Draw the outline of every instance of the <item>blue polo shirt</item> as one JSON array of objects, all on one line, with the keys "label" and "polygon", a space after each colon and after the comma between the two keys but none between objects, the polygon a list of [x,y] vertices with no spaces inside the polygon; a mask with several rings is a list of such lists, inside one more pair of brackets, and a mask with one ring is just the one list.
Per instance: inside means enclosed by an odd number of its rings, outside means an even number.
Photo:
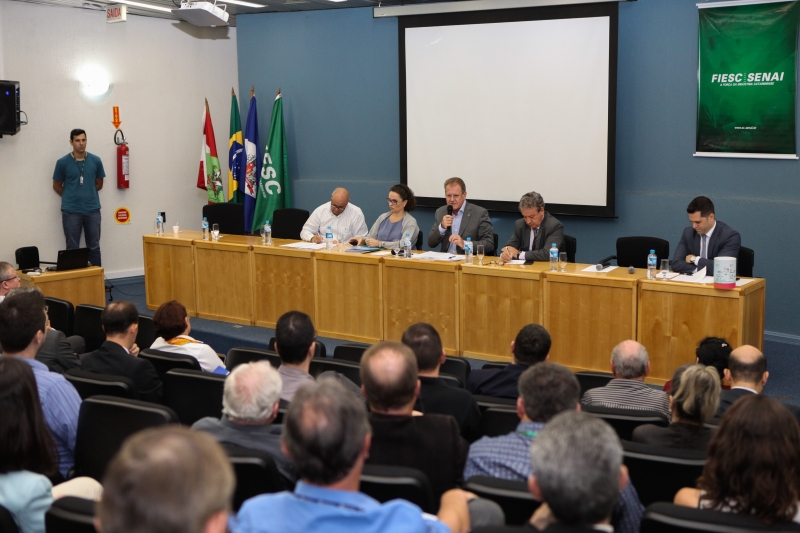
[{"label": "blue polo shirt", "polygon": [[[56,164],[52,180],[64,182],[61,210],[72,213],[87,213],[101,209],[98,192],[96,187],[95,180],[105,178],[105,173],[101,159],[87,151],[85,161],[76,161],[71,153],[59,159]],[[81,169],[83,173],[83,184],[80,183]]]}]

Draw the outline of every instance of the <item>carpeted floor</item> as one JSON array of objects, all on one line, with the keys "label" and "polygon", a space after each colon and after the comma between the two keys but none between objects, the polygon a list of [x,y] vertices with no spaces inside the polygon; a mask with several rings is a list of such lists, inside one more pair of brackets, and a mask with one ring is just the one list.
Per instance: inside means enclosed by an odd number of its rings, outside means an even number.
[{"label": "carpeted floor", "polygon": [[[800,405],[800,392],[798,388],[800,381],[800,345],[788,343],[766,340],[764,344],[764,352],[768,359],[769,380],[765,388],[765,393],[784,402]],[[245,326],[198,318],[191,318],[192,336],[210,345],[219,353],[226,353],[233,347],[243,347],[266,348],[270,339],[275,333],[274,329],[251,326]],[[143,277],[110,280],[114,287],[110,294],[112,300],[129,300],[136,305],[140,313],[152,316],[154,312],[146,308],[144,281]],[[335,347],[348,342],[343,340],[321,337],[317,341],[324,343],[328,356],[332,355]],[[484,362],[479,360],[469,359],[473,368],[480,368]]]}]

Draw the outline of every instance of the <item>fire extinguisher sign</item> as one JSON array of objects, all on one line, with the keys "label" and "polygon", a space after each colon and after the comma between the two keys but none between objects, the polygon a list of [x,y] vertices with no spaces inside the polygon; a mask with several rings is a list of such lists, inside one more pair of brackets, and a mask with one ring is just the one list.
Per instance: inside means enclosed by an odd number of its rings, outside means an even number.
[{"label": "fire extinguisher sign", "polygon": [[118,224],[129,224],[131,219],[131,214],[129,209],[124,207],[120,207],[114,212],[115,219]]},{"label": "fire extinguisher sign", "polygon": [[119,109],[119,106],[114,106],[112,107],[113,111],[113,118],[112,123],[117,130],[121,124]]}]

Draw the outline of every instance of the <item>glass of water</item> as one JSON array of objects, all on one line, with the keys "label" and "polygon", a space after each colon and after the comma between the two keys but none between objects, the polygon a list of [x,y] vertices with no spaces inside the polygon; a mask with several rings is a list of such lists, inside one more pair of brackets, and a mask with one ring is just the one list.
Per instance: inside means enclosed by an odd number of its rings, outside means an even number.
[{"label": "glass of water", "polygon": [[661,267],[661,271],[660,272],[661,278],[665,280],[667,279],[667,275],[669,272],[669,259],[662,259],[660,263]]},{"label": "glass of water", "polygon": [[212,226],[212,232],[213,240],[217,242],[219,235],[219,224],[215,223]]},{"label": "glass of water", "polygon": [[559,257],[560,272],[566,272],[567,258],[567,253],[565,252],[560,252]]},{"label": "glass of water", "polygon": [[485,253],[485,245],[483,244],[477,244],[476,247],[476,255],[478,259],[478,263],[479,265],[483,265],[483,260]]}]

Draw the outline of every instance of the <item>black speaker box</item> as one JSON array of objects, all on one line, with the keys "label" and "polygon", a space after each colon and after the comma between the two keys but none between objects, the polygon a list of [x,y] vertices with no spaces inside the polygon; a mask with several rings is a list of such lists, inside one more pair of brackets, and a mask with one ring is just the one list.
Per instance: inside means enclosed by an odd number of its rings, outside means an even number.
[{"label": "black speaker box", "polygon": [[0,80],[0,135],[14,135],[20,131],[20,83],[16,81],[10,81]]}]

